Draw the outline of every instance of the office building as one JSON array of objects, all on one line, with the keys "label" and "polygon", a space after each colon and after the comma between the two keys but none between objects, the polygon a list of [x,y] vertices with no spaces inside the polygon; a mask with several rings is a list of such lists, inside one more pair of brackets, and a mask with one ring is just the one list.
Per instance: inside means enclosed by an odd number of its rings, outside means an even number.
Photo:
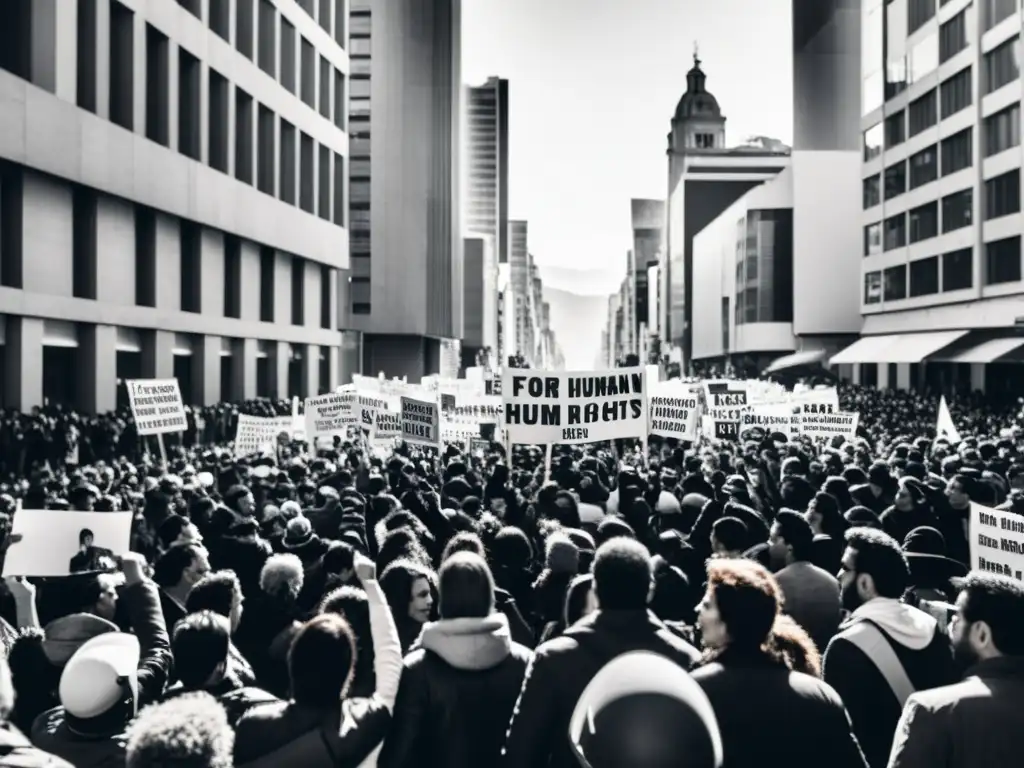
[{"label": "office building", "polygon": [[99,414],[126,403],[125,378],[177,378],[187,403],[203,404],[265,396],[311,395],[334,388],[340,375],[336,296],[337,273],[348,266],[348,235],[345,228],[345,85],[348,69],[343,2],[224,0],[139,3],[113,0],[7,0],[0,32],[0,376],[3,405],[26,410],[48,401]]},{"label": "office building", "polygon": [[[464,285],[464,315],[463,356],[465,361],[476,360],[480,352],[486,351],[483,359],[489,367],[497,363],[498,311],[497,272],[499,263],[508,263],[508,221],[508,130],[509,86],[507,80],[492,76],[484,85],[466,87],[464,102],[466,111],[464,208],[463,215],[465,230],[489,237],[493,244],[482,270],[482,284],[469,280],[470,264],[466,254],[466,277]],[[471,305],[482,314],[479,319],[471,317]]]},{"label": "office building", "polygon": [[1021,239],[1024,223],[1021,207],[1020,47],[1021,13],[1017,0],[952,0],[940,3],[918,0],[864,1],[860,22],[863,41],[860,127],[862,131],[862,339],[832,358],[833,363],[853,366],[853,380],[880,387],[968,388],[1016,397],[1024,383],[1024,367],[1017,365],[1024,342],[1017,325],[1024,323]]},{"label": "office building", "polygon": [[789,149],[764,140],[748,146],[729,148],[726,144],[726,119],[715,97],[706,88],[706,76],[696,55],[693,66],[686,75],[687,89],[680,99],[671,122],[667,151],[669,175],[665,230],[665,245],[660,261],[662,304],[659,326],[669,349],[665,352],[687,372],[692,358],[693,288],[693,237],[747,191],[778,174],[788,162]]},{"label": "office building", "polygon": [[665,205],[663,200],[641,199],[632,199],[631,204],[631,218],[635,300],[634,316],[638,346],[646,345],[648,334],[656,333],[657,323],[653,316],[649,294],[648,274],[651,267],[658,265],[664,234]]},{"label": "office building", "polygon": [[449,360],[463,333],[463,228],[461,220],[461,4],[460,0],[349,0],[349,50],[352,68],[349,91],[351,276],[349,327],[361,335],[363,372],[418,379],[441,371],[441,359]]}]

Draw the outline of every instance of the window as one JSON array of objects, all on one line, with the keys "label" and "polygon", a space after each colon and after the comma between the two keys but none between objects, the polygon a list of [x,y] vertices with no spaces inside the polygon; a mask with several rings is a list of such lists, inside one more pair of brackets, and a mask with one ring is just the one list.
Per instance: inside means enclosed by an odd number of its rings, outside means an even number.
[{"label": "window", "polygon": [[280,47],[281,53],[280,76],[281,85],[293,94],[297,94],[297,65],[296,28],[282,16],[280,28]]},{"label": "window", "polygon": [[966,9],[948,21],[941,25],[939,35],[939,55],[940,63],[943,63],[968,46],[966,17],[967,13]]},{"label": "window", "polygon": [[864,304],[875,304],[880,303],[882,294],[881,285],[881,271],[874,271],[865,274],[864,281]]},{"label": "window", "polygon": [[369,37],[353,35],[350,39],[350,47],[349,52],[352,57],[360,56],[372,56],[371,40]]},{"label": "window", "polygon": [[333,68],[327,59],[321,56],[319,62],[319,111],[321,116],[329,120],[332,118],[331,104],[331,98],[333,82],[332,74]]},{"label": "window", "polygon": [[109,117],[110,121],[130,131],[134,129],[134,13],[119,2],[112,0],[110,7],[109,67]]},{"label": "window", "polygon": [[331,308],[333,291],[332,290],[332,285],[334,278],[334,270],[330,267],[326,265],[320,265],[320,326],[324,329],[332,329],[331,316],[332,318]]},{"label": "window", "polygon": [[259,11],[258,15],[259,23],[257,34],[258,52],[257,50],[258,67],[271,77],[276,79],[276,42],[277,38],[276,21],[277,12],[275,6],[268,0],[259,0]]},{"label": "window", "polygon": [[72,190],[72,260],[73,296],[77,298],[96,299],[97,281],[97,214],[98,202],[96,192],[89,188],[75,185]]},{"label": "window", "polygon": [[211,30],[216,34],[226,41],[230,43],[230,20],[231,0],[209,0],[209,16],[208,23]]},{"label": "window", "polygon": [[866,209],[881,203],[881,175],[877,174],[869,178],[863,179],[863,207]]},{"label": "window", "polygon": [[32,74],[32,4],[27,0],[20,2],[6,3],[4,9],[5,15],[3,19],[4,23],[0,25],[0,68],[23,80],[30,81]]},{"label": "window", "polygon": [[933,202],[920,206],[909,211],[909,242],[914,243],[937,236],[939,227],[938,202]]},{"label": "window", "polygon": [[260,246],[260,322],[274,322],[275,311],[275,253],[272,248],[265,246]]},{"label": "window", "polygon": [[909,35],[918,29],[935,16],[936,10],[936,0],[908,0],[907,11],[907,34]]},{"label": "window", "polygon": [[1016,12],[1018,4],[1018,0],[981,0],[982,12],[983,31],[986,31]]},{"label": "window", "polygon": [[973,144],[973,128],[967,128],[941,141],[941,157],[942,175],[946,176],[972,166]]},{"label": "window", "polygon": [[[334,38],[337,44],[343,49],[346,47],[347,29],[346,30],[347,0],[335,0],[335,21]],[[352,11],[353,18],[357,17],[357,13],[364,14],[368,23],[370,11],[360,12]]]},{"label": "window", "polygon": [[899,162],[885,169],[884,178],[884,185],[885,199],[888,200],[902,194],[907,191],[906,166],[906,161],[899,161]]},{"label": "window", "polygon": [[332,162],[332,153],[329,147],[321,144],[318,149],[318,217],[330,222],[332,217],[331,198]]},{"label": "window", "polygon": [[883,247],[885,251],[907,246],[906,220],[906,213],[900,213],[886,219],[884,223]]},{"label": "window", "polygon": [[909,104],[908,112],[908,136],[913,136],[936,124],[938,120],[937,108],[938,102],[936,90],[934,89]]},{"label": "window", "polygon": [[879,222],[864,227],[864,255],[867,256],[876,254],[882,252],[882,224]]},{"label": "window", "polygon": [[985,285],[993,285],[1020,281],[1022,277],[1021,254],[1021,239],[1019,235],[985,244],[986,259],[985,264]]},{"label": "window", "polygon": [[909,157],[910,175],[910,190],[936,180],[938,176],[938,156],[937,147],[933,145]]},{"label": "window", "polygon": [[911,262],[909,266],[909,276],[910,280],[909,293],[910,297],[933,295],[939,293],[939,259],[937,255]]},{"label": "window", "polygon": [[905,299],[907,296],[907,268],[905,264],[901,264],[893,267],[888,268],[883,271],[883,296],[885,301],[893,301]]},{"label": "window", "polygon": [[904,142],[906,138],[905,111],[901,111],[886,118],[884,122],[885,148],[890,148],[898,145]]},{"label": "window", "polygon": [[201,67],[198,59],[190,54],[184,48],[178,47],[178,70],[179,74],[178,93],[178,152],[195,160],[201,160],[201,128],[200,124],[201,106]]},{"label": "window", "polygon": [[1020,173],[1019,168],[985,181],[985,221],[1014,213],[1020,212]]},{"label": "window", "polygon": [[236,86],[235,95],[235,179],[249,184],[253,184],[254,126],[254,104],[251,96]]},{"label": "window", "polygon": [[291,325],[302,326],[305,321],[304,315],[305,297],[305,260],[297,256],[293,256],[291,260]]},{"label": "window", "polygon": [[345,195],[343,194],[345,185],[344,157],[334,153],[333,158],[334,190],[332,222],[338,226],[344,226],[345,222]]},{"label": "window", "polygon": [[1018,101],[1010,106],[986,118],[984,124],[984,156],[989,157],[1011,148],[1019,146],[1021,140],[1020,105]]},{"label": "window", "polygon": [[714,134],[710,133],[696,133],[694,137],[696,147],[703,149],[713,149],[715,145],[714,140]]},{"label": "window", "polygon": [[946,292],[971,288],[973,284],[973,270],[972,257],[973,253],[971,247],[943,254],[942,259],[942,291]]},{"label": "window", "polygon": [[971,226],[973,218],[973,188],[968,188],[946,196],[942,199],[942,233],[950,232],[964,227]]},{"label": "window", "polygon": [[863,158],[865,162],[870,160],[880,155],[883,147],[884,131],[882,124],[878,123],[867,130],[863,132]]},{"label": "window", "polygon": [[156,272],[157,226],[156,214],[154,210],[141,206],[136,206],[134,211],[135,237],[135,304],[139,306],[156,307]]},{"label": "window", "polygon": [[333,33],[332,16],[332,0],[319,0],[319,10],[317,19],[320,26],[329,35]]},{"label": "window", "polygon": [[202,5],[201,0],[178,0],[178,4],[192,14],[201,20],[202,18]]},{"label": "window", "polygon": [[235,41],[236,49],[243,55],[252,60],[253,56],[255,25],[255,0],[236,0],[236,37]]},{"label": "window", "polygon": [[280,199],[288,204],[295,205],[296,201],[297,177],[297,134],[295,126],[281,118],[280,123],[279,190]]},{"label": "window", "polygon": [[1018,51],[1020,42],[1019,36],[1016,36],[986,54],[984,58],[984,70],[983,91],[986,95],[1015,80],[1019,77],[1019,55]]},{"label": "window", "polygon": [[228,173],[229,167],[228,161],[229,151],[229,85],[226,79],[211,67],[208,71],[209,83],[208,88],[208,140],[209,162],[210,166],[224,173]]},{"label": "window", "polygon": [[226,318],[241,318],[241,242],[239,238],[229,234],[224,234],[224,313]]},{"label": "window", "polygon": [[275,114],[269,109],[260,104],[258,113],[257,178],[257,189],[269,195],[275,195]]},{"label": "window", "polygon": [[165,146],[169,146],[169,42],[168,37],[147,23],[146,28],[146,122],[145,129],[147,138]]},{"label": "window", "polygon": [[316,56],[315,51],[311,43],[303,37],[301,41],[301,76],[300,91],[302,100],[312,109],[316,110]]},{"label": "window", "polygon": [[334,74],[334,110],[333,119],[335,126],[344,131],[346,123],[345,118],[346,105],[345,82],[345,75],[341,72],[335,69]]},{"label": "window", "polygon": [[309,213],[315,213],[315,203],[314,199],[316,178],[315,177],[314,142],[312,138],[304,133],[300,134],[299,189],[299,204],[301,209]]},{"label": "window", "polygon": [[[97,0],[78,0],[77,5],[76,32],[76,70],[77,74],[76,91],[76,104],[83,109],[95,113],[97,105]],[[6,23],[12,24],[9,18]]]},{"label": "window", "polygon": [[941,116],[943,119],[971,105],[972,101],[972,67],[967,67],[944,81],[940,87]]},{"label": "window", "polygon": [[201,226],[197,223],[181,219],[180,224],[180,310],[184,312],[201,313],[201,275],[202,271],[201,254]]}]

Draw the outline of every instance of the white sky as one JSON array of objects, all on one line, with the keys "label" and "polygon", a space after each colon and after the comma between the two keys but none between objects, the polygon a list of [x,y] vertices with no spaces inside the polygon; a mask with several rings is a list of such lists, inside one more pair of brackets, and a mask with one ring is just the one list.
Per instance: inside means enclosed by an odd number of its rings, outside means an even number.
[{"label": "white sky", "polygon": [[666,136],[692,60],[694,41],[698,42],[709,89],[717,98],[727,118],[728,142],[737,144],[752,134],[792,141],[792,74],[790,0],[463,0],[462,62],[464,82],[477,85],[493,74],[510,80],[510,217],[529,220],[529,248],[542,267],[543,278],[557,287],[584,293],[612,293],[621,281],[630,244],[630,199],[634,197],[665,198],[667,185]]}]

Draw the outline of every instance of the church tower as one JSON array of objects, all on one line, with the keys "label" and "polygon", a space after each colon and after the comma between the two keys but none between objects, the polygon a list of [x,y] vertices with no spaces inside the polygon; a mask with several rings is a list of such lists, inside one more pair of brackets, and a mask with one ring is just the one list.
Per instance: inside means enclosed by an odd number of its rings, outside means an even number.
[{"label": "church tower", "polygon": [[678,102],[671,124],[671,131],[669,135],[669,149],[671,153],[685,154],[709,150],[722,150],[726,149],[725,138],[725,128],[726,118],[721,112],[717,99],[706,88],[706,75],[701,66],[701,60],[695,50],[693,61],[693,66],[687,74],[687,89]]}]

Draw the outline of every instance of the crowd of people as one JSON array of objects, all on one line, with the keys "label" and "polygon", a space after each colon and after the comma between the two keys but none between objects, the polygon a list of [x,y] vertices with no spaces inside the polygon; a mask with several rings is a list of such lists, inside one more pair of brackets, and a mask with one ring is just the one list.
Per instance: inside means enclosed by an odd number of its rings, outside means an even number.
[{"label": "crowd of people", "polygon": [[962,441],[935,438],[937,401],[917,394],[842,385],[841,408],[862,414],[857,440],[817,443],[770,434],[756,440],[683,444],[651,437],[647,456],[616,445],[555,446],[548,466],[543,445],[475,452],[450,444],[439,454],[400,444],[383,453],[353,438],[311,455],[302,443],[278,446],[272,455],[235,456],[231,442],[238,414],[290,414],[290,403],[262,401],[189,410],[189,430],[158,447],[135,433],[127,412],[88,418],[59,407],[0,415],[0,558],[23,543],[10,529],[17,508],[133,513],[130,553],[98,556],[85,540],[75,573],[61,578],[6,577],[0,590],[0,766],[221,768],[259,766],[650,768],[1006,768],[1024,755],[1024,581],[970,569],[970,507],[978,504],[1024,516],[1024,420],[1018,403],[992,408],[979,396],[949,403]]}]

